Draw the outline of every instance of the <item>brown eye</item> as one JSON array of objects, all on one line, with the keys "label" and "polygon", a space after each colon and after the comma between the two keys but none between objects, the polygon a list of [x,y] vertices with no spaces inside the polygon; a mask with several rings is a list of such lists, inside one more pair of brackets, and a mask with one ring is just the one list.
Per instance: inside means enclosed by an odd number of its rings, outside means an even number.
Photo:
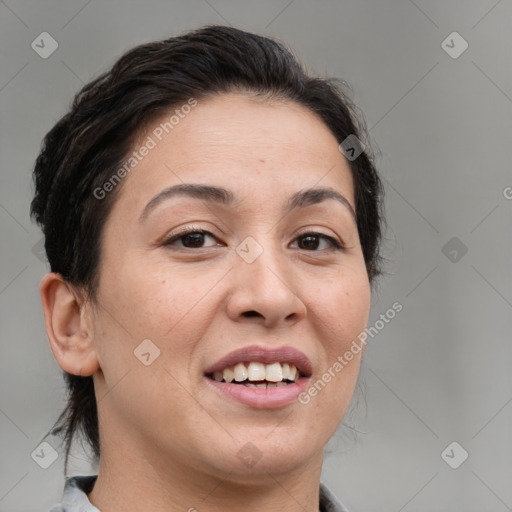
[{"label": "brown eye", "polygon": [[[323,241],[327,241],[331,248],[338,249],[342,249],[343,247],[337,240],[332,237],[319,233],[312,232],[310,233],[305,233],[301,235],[297,238],[298,242],[299,249],[311,251],[317,251],[322,242]],[[319,250],[326,249],[324,247]]]},{"label": "brown eye", "polygon": [[183,246],[188,247],[196,248],[200,247],[204,244],[204,240],[205,236],[204,233],[200,233],[199,232],[195,233],[190,233],[181,237]]},{"label": "brown eye", "polygon": [[[182,243],[177,247],[188,248],[204,248],[205,239],[209,237],[215,240],[215,237],[210,233],[206,231],[194,229],[174,235],[163,243],[164,246],[169,246],[176,245],[176,242],[180,241]],[[210,247],[216,244],[212,244],[205,247]]]}]

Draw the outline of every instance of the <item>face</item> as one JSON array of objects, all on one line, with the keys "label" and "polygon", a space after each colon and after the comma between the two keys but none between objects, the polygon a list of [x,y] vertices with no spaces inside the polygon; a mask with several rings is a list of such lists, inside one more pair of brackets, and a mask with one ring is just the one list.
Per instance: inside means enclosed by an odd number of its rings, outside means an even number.
[{"label": "face", "polygon": [[[152,125],[133,150],[148,142],[148,135],[156,143],[125,178],[103,232],[99,287],[93,314],[94,344],[101,370],[94,375],[101,431],[106,441],[112,433],[156,464],[171,462],[206,473],[232,473],[232,478],[255,480],[260,475],[293,472],[321,459],[323,448],[343,418],[355,388],[362,352],[357,353],[339,369],[340,360],[367,325],[370,303],[370,288],[354,216],[354,192],[350,168],[329,129],[313,114],[296,103],[258,100],[247,94],[232,93],[201,101],[167,133],[157,129],[170,115]],[[230,368],[242,383],[243,371],[236,363],[251,364],[252,380],[279,380],[285,363],[297,365],[300,377],[296,383],[267,388],[215,381],[215,377],[229,380]],[[170,189],[189,184],[225,189],[224,193],[208,189]],[[310,192],[297,198],[297,194],[310,189],[329,189],[328,194]],[[247,455],[255,457],[256,464],[248,462]],[[323,383],[310,392],[319,378]]]}]

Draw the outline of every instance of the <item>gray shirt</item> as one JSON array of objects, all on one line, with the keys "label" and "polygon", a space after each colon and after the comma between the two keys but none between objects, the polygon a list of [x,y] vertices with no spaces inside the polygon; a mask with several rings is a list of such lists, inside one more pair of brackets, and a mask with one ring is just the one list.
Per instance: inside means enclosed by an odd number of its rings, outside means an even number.
[{"label": "gray shirt", "polygon": [[[101,512],[99,509],[91,504],[87,496],[92,490],[97,477],[97,475],[91,475],[89,476],[74,476],[66,479],[62,503],[53,506],[48,512]],[[320,512],[349,512],[344,506],[328,488],[322,483],[320,483],[320,489],[319,504]]]}]

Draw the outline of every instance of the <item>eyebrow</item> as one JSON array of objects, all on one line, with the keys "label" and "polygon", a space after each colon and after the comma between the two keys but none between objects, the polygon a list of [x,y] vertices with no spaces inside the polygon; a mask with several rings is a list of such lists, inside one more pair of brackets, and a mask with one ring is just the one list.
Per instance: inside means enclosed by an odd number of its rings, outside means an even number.
[{"label": "eyebrow", "polygon": [[[178,196],[184,196],[205,201],[217,203],[228,206],[235,204],[235,197],[232,191],[225,188],[216,186],[189,183],[171,186],[163,190],[151,199],[146,205],[140,216],[139,221],[143,221],[157,206],[163,202]],[[288,213],[295,209],[315,205],[330,199],[335,200],[345,206],[356,221],[356,214],[351,204],[344,196],[334,189],[327,187],[319,187],[302,190],[297,192],[291,196],[283,207],[283,214]]]}]

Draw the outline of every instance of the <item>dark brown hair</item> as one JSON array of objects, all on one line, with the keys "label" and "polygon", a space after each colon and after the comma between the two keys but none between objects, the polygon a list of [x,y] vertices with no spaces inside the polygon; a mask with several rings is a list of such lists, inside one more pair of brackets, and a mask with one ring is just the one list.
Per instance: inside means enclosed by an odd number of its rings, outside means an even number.
[{"label": "dark brown hair", "polygon": [[[200,100],[209,96],[234,91],[249,91],[267,98],[274,97],[293,101],[306,107],[319,116],[341,144],[350,135],[368,145],[362,119],[345,93],[339,79],[310,77],[288,49],[277,41],[230,27],[209,26],[179,36],[138,46],[125,53],[108,71],[86,85],[76,95],[70,109],[46,135],[34,169],[35,195],[31,204],[31,215],[41,225],[45,238],[45,248],[51,269],[94,301],[101,251],[101,232],[122,184],[100,200],[94,192],[112,177],[132,148],[137,135],[147,124],[192,98]],[[380,243],[383,220],[382,208],[383,188],[368,150],[349,162],[353,177],[358,232],[370,283],[381,273]],[[69,400],[50,433],[63,433],[66,444],[65,471],[74,434],[83,433],[97,462],[100,455],[99,429],[93,379],[64,373]]]}]

